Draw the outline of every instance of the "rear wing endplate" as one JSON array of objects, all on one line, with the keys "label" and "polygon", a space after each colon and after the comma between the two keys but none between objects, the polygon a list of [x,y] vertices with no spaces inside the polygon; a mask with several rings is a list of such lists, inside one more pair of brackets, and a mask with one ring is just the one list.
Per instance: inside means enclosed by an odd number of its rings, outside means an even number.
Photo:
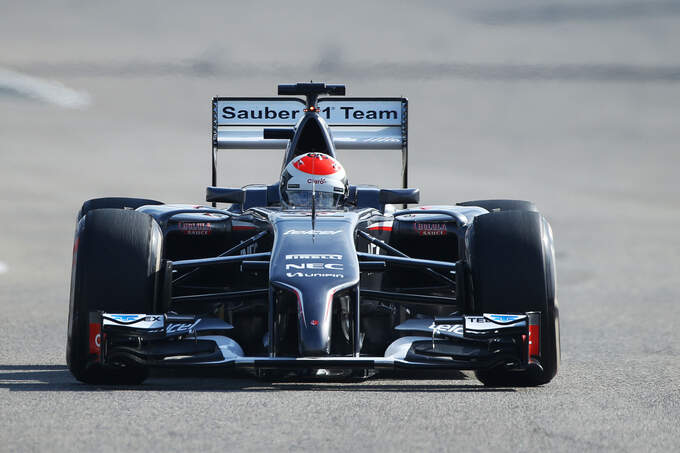
[{"label": "rear wing endplate", "polygon": [[[408,102],[407,98],[327,97],[318,99],[317,103],[319,114],[329,126],[335,149],[387,149],[402,150],[402,187],[407,188],[408,146]],[[217,186],[216,164],[217,150],[228,149],[285,149],[289,140],[264,139],[263,132],[266,127],[293,127],[304,114],[305,103],[302,99],[291,97],[214,97],[212,103],[213,122],[212,131],[212,148],[213,154],[212,185]]]}]

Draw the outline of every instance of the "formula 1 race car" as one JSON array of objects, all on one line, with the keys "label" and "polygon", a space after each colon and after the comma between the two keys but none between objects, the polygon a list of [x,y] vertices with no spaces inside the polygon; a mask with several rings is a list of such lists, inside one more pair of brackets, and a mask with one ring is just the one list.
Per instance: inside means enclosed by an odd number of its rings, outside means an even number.
[{"label": "formula 1 race car", "polygon": [[[141,384],[152,367],[220,367],[246,370],[258,375],[368,377],[382,369],[472,369],[484,385],[532,386],[548,383],[557,373],[560,355],[553,241],[550,225],[531,202],[514,200],[469,201],[447,206],[405,207],[419,202],[419,190],[407,188],[408,104],[406,98],[344,98],[345,86],[318,83],[278,86],[279,98],[213,98],[213,171],[205,206],[166,204],[148,199],[102,198],[86,201],[78,214],[73,255],[67,350],[67,365],[76,379],[88,383]],[[219,149],[285,148],[281,177],[275,184],[228,188],[217,186],[216,156]],[[402,150],[402,188],[388,189],[350,184],[334,150],[344,148]]]}]

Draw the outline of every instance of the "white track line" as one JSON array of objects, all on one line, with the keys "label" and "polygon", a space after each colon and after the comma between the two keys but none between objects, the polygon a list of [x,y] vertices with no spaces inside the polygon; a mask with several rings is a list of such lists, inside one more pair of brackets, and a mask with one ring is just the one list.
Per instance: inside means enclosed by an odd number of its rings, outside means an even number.
[{"label": "white track line", "polygon": [[6,273],[8,271],[8,267],[4,262],[0,261],[0,274]]},{"label": "white track line", "polygon": [[88,93],[74,90],[65,86],[58,82],[26,75],[15,71],[0,67],[0,92],[7,91],[16,95],[41,101],[45,101],[66,108],[84,108],[90,105],[91,99]]}]

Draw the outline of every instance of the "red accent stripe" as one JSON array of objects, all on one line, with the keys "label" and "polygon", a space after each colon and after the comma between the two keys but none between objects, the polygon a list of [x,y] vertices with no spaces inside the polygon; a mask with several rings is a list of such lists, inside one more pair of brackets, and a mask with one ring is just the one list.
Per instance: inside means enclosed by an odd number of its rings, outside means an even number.
[{"label": "red accent stripe", "polygon": [[372,227],[367,228],[372,231],[392,231],[393,226],[376,226]]},{"label": "red accent stripe", "polygon": [[335,292],[335,290],[334,290],[329,293],[326,309],[324,317],[324,321],[326,321],[328,317],[332,300]]},{"label": "red accent stripe", "polygon": [[96,323],[89,323],[89,352],[92,354],[99,354],[101,347],[101,328],[100,324]]},{"label": "red accent stripe", "polygon": [[298,308],[299,312],[302,316],[303,321],[303,325],[307,326],[306,325],[306,322],[304,314],[304,310],[302,305],[301,296],[298,290],[297,289],[293,291],[295,292],[298,304]]},{"label": "red accent stripe", "polygon": [[232,228],[233,231],[246,230],[252,230],[258,228],[254,226],[239,226],[233,225]]},{"label": "red accent stripe", "polygon": [[531,325],[530,323],[529,328],[528,346],[529,354],[530,361],[532,357],[540,357],[540,325]]}]

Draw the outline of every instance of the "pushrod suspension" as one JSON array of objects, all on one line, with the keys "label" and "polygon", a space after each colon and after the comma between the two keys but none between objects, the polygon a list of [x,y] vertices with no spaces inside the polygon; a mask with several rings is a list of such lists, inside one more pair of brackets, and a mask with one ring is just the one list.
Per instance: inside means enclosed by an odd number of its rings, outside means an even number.
[{"label": "pushrod suspension", "polygon": [[[359,230],[358,234],[365,239],[381,248],[387,250],[393,254],[405,258],[410,258],[406,254],[395,248],[391,246],[385,242],[363,231]],[[439,280],[444,282],[448,285],[452,287],[456,287],[456,282],[429,267],[424,268],[424,270],[433,277]]]}]

